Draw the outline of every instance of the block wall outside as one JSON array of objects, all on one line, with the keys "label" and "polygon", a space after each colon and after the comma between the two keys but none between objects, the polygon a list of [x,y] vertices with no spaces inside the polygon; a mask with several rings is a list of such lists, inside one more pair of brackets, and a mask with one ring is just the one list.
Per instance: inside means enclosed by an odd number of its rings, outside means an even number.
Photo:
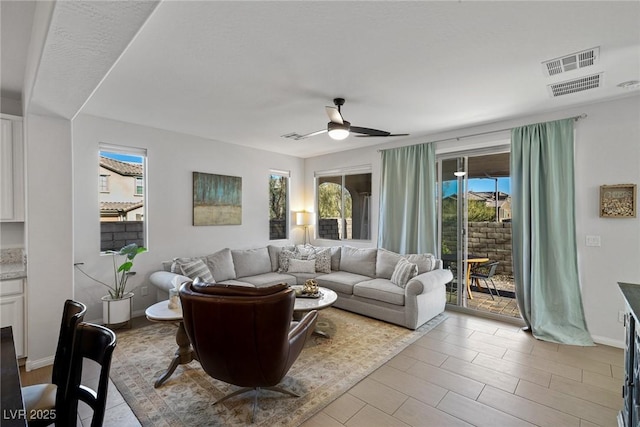
[{"label": "block wall outside", "polygon": [[[500,274],[509,276],[513,276],[512,261],[512,231],[510,222],[470,222],[468,225],[468,252],[475,256],[488,258],[492,261],[500,261],[496,274]],[[450,224],[444,223],[442,237],[444,246],[449,249],[449,253],[454,253],[456,248],[456,223]]]},{"label": "block wall outside", "polygon": [[269,222],[269,235],[271,240],[282,239],[287,239],[287,219],[271,219]]},{"label": "block wall outside", "polygon": [[101,251],[119,250],[124,246],[135,242],[139,246],[144,246],[144,226],[143,221],[121,221],[119,222],[100,222],[101,234]]}]

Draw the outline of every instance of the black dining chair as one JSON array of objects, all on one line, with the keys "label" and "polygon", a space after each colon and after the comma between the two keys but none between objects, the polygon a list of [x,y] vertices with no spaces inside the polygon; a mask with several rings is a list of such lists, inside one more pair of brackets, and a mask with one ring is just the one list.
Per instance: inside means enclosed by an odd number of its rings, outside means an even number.
[{"label": "black dining chair", "polygon": [[80,302],[69,299],[65,301],[58,341],[53,363],[51,383],[38,384],[22,387],[22,394],[28,423],[30,427],[45,426],[55,422],[54,409],[61,406],[65,391],[68,383],[72,348],[76,328],[79,323],[83,321],[86,310],[86,306]]},{"label": "black dining chair", "polygon": [[[116,346],[116,336],[113,331],[105,327],[88,323],[81,323],[77,326],[71,359],[71,365],[68,388],[63,401],[65,406],[60,408],[62,425],[76,426],[79,401],[85,402],[93,411],[90,427],[102,427],[105,413],[111,361],[113,352]],[[97,385],[94,389],[84,384],[81,384],[83,368],[85,359],[92,360],[100,366],[100,370]]]},{"label": "black dining chair", "polygon": [[491,262],[479,265],[470,275],[470,279],[478,284],[479,284],[479,280],[483,280],[488,291],[492,299],[495,299],[490,287],[489,288],[488,281],[490,282],[497,296],[501,296],[500,295],[493,280],[493,277],[499,264],[499,261]]}]

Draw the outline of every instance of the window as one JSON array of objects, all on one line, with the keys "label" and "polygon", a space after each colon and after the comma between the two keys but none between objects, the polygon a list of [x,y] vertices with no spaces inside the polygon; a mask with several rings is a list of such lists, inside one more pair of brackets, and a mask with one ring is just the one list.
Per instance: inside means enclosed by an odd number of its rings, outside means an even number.
[{"label": "window", "polygon": [[128,244],[135,243],[139,246],[145,246],[146,234],[146,150],[133,148],[101,144],[99,148],[99,162],[100,248],[101,252],[112,250],[118,250]]},{"label": "window", "polygon": [[342,173],[316,173],[316,180],[318,216],[317,232],[319,238],[337,240],[370,240],[370,209],[371,187],[371,173],[358,173],[351,171]]},{"label": "window", "polygon": [[100,175],[100,182],[99,180],[100,191],[101,193],[105,193],[109,192],[109,186],[108,175]]},{"label": "window", "polygon": [[288,200],[289,172],[277,171],[271,171],[269,178],[269,240],[287,239],[288,235]]},{"label": "window", "polygon": [[143,196],[144,194],[144,183],[142,175],[137,177],[135,177],[135,195],[139,196]]}]

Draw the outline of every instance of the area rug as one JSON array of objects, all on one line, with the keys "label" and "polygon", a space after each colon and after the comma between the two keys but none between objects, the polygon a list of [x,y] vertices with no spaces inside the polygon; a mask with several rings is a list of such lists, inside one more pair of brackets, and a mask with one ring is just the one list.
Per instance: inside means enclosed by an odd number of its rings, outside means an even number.
[{"label": "area rug", "polygon": [[[439,315],[415,331],[333,308],[320,311],[317,328],[328,333],[330,338],[313,335],[280,385],[300,395],[296,398],[269,391],[260,391],[254,426],[297,426],[347,391],[365,377],[444,320],[446,314]],[[209,377],[196,361],[178,367],[171,377],[157,389],[152,384],[167,368],[176,350],[175,335],[177,325],[170,323],[158,323],[119,333],[111,368],[111,379],[143,426],[244,426],[250,423],[254,392],[245,393],[214,406],[213,402],[238,388]]]}]

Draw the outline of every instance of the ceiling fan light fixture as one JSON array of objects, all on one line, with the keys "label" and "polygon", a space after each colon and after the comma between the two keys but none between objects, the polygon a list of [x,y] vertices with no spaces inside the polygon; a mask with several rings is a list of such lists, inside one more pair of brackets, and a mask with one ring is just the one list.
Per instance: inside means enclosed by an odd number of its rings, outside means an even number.
[{"label": "ceiling fan light fixture", "polygon": [[328,123],[328,133],[329,137],[335,140],[343,140],[347,138],[349,134],[350,123],[345,120],[343,124],[331,122]]}]

